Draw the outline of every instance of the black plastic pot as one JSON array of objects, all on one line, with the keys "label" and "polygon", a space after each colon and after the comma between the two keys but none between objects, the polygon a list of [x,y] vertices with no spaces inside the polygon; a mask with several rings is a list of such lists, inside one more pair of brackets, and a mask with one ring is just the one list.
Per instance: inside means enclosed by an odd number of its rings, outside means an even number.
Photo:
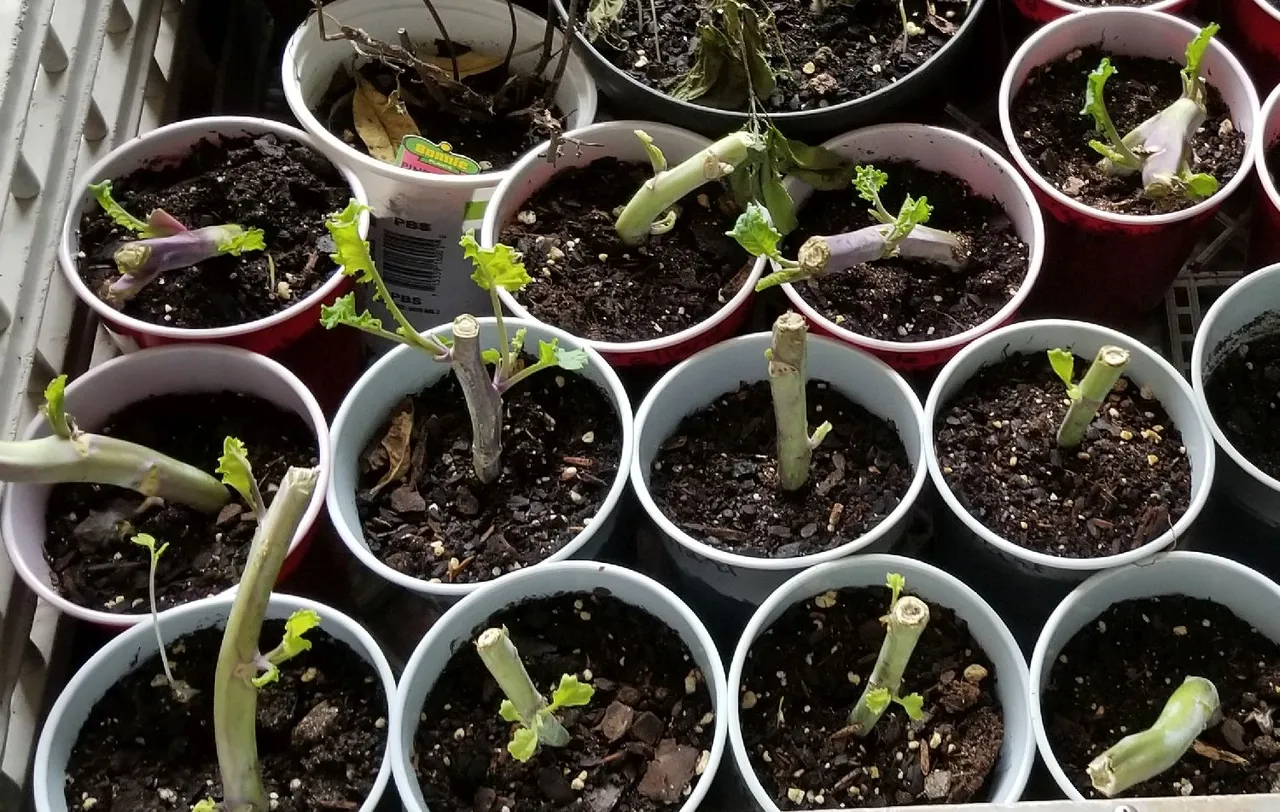
[{"label": "black plastic pot", "polygon": [[[939,91],[955,81],[961,66],[980,40],[979,21],[988,0],[973,0],[970,12],[953,37],[926,62],[901,80],[865,96],[828,107],[802,111],[770,113],[770,119],[788,136],[815,143],[862,126],[918,116],[904,116],[903,112],[931,101],[932,113],[942,112],[943,100]],[[710,137],[716,137],[737,129],[747,121],[746,113],[713,108],[676,99],[634,78],[615,64],[574,26],[575,39],[600,91],[616,110],[624,111],[627,118],[649,119],[678,125]],[[563,0],[550,0],[562,24],[567,21],[567,11]]]}]

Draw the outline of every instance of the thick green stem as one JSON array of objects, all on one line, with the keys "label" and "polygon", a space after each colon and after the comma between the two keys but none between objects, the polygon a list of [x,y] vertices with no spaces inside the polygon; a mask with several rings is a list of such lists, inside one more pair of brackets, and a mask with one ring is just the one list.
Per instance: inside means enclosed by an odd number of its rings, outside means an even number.
[{"label": "thick green stem", "polygon": [[0,481],[8,482],[50,484],[67,483],[93,483],[128,488],[149,497],[184,505],[205,513],[216,513],[230,500],[229,492],[214,476],[192,466],[137,444],[111,437],[82,433],[67,438],[54,436],[24,441],[0,442]]},{"label": "thick green stem", "polygon": [[536,731],[539,743],[549,746],[562,747],[569,743],[570,735],[552,713],[540,713],[548,706],[545,698],[538,692],[505,628],[489,628],[478,637],[475,646],[484,664],[514,708],[523,725]]},{"label": "thick green stem", "polygon": [[912,595],[899,598],[889,612],[885,637],[876,663],[859,700],[849,717],[849,724],[856,727],[856,736],[867,736],[884,713],[888,703],[876,703],[869,700],[870,694],[887,689],[889,696],[898,696],[905,671],[918,640],[928,623],[930,614],[927,604]]},{"label": "thick green stem", "polygon": [[1080,445],[1099,408],[1105,401],[1129,362],[1130,354],[1126,349],[1110,345],[1105,345],[1100,348],[1094,361],[1078,386],[1078,396],[1074,397],[1057,434],[1058,445],[1063,448],[1073,448]]},{"label": "thick green stem", "polygon": [[284,475],[274,499],[259,523],[224,633],[216,669],[214,691],[214,735],[224,793],[224,808],[230,812],[269,812],[269,801],[264,786],[257,752],[256,713],[258,690],[252,683],[259,666],[258,643],[270,596],[294,535],[315,489],[319,469],[290,468]]},{"label": "thick green stem", "polygon": [[777,430],[777,453],[779,485],[784,491],[800,490],[808,480],[813,450],[831,428],[830,423],[824,423],[810,436],[808,430],[806,394],[806,323],[801,315],[788,311],[778,318],[773,325],[772,343],[769,355],[768,373]]},{"label": "thick green stem", "polygon": [[479,324],[473,316],[464,314],[454,319],[453,332],[452,367],[465,396],[472,422],[472,454],[474,470],[479,480],[487,484],[497,480],[501,470],[502,438],[502,396],[487,373],[479,340]]},{"label": "thick green stem", "polygon": [[749,133],[739,131],[725,137],[676,166],[658,173],[643,184],[627,204],[615,223],[615,229],[621,241],[629,245],[639,245],[649,236],[652,225],[681,199],[704,184],[725,177],[747,158],[750,150],[755,144],[755,137]]},{"label": "thick green stem", "polygon": [[1216,720],[1220,707],[1217,689],[1210,680],[1196,676],[1188,676],[1169,698],[1156,721],[1149,729],[1127,736],[1090,762],[1086,769],[1094,788],[1104,796],[1111,797],[1163,773],[1179,761],[1203,731]]}]

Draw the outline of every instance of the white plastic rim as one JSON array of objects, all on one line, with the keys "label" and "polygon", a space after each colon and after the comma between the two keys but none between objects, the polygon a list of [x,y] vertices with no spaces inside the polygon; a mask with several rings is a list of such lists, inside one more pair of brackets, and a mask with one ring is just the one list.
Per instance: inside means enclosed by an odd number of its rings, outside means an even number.
[{"label": "white plastic rim", "polygon": [[[282,81],[288,108],[329,158],[364,175],[375,176],[406,186],[428,185],[444,189],[480,190],[494,186],[507,173],[503,171],[482,172],[474,175],[428,174],[387,164],[355,150],[334,134],[312,113],[311,105],[318,103],[329,87],[335,71],[356,56],[351,42],[321,40],[317,15],[311,12],[287,44],[282,65]],[[336,31],[338,22],[361,29],[387,42],[398,42],[397,30],[405,27],[416,41],[431,42],[441,35],[421,0],[338,0],[325,5],[326,31]],[[452,40],[481,52],[505,53],[512,31],[508,5],[494,0],[433,0]],[[593,122],[597,108],[597,87],[577,53],[571,53],[555,102],[567,116],[567,130]],[[517,55],[511,63],[515,71],[532,71],[538,60],[538,52],[527,53],[528,44],[542,42],[545,20],[518,5],[512,6],[517,26]],[[553,47],[558,51],[563,36],[557,28]]]},{"label": "white plastic rim", "polygon": [[[320,477],[290,546],[290,555],[314,526],[324,505],[331,464],[329,429],[323,412],[311,391],[290,371],[274,360],[242,349],[213,344],[186,344],[144,350],[115,358],[92,369],[68,385],[65,392],[66,409],[85,431],[95,432],[126,407],[152,396],[230,391],[258,397],[300,417],[311,429],[316,445]],[[9,558],[19,576],[37,595],[67,616],[111,627],[129,626],[150,620],[150,613],[113,613],[74,604],[53,588],[44,552],[47,501],[53,486],[8,483],[0,509],[0,528]],[[44,416],[37,416],[27,426],[20,439],[34,439],[50,435]],[[201,468],[212,473],[218,461],[210,458]]]},{"label": "white plastic rim", "polygon": [[[1205,315],[1195,338],[1191,361],[1192,385],[1197,406],[1217,445],[1232,462],[1263,487],[1271,505],[1254,504],[1255,508],[1280,516],[1280,481],[1264,472],[1242,455],[1225,435],[1210,408],[1205,395],[1205,385],[1210,374],[1226,356],[1241,343],[1280,331],[1280,264],[1274,264],[1249,274],[1231,286],[1212,306]],[[1274,317],[1254,328],[1257,332],[1241,332],[1269,312]]]},{"label": "white plastic rim", "polygon": [[[1167,360],[1138,340],[1107,328],[1079,321],[1050,319],[1024,322],[999,329],[967,346],[942,369],[929,393],[924,410],[930,439],[925,454],[930,476],[946,505],[975,535],[1004,556],[1035,567],[1083,578],[1090,573],[1140,561],[1167,547],[1184,536],[1209,499],[1215,466],[1214,442],[1197,408],[1191,387]],[[1191,467],[1191,491],[1188,509],[1167,532],[1135,549],[1114,555],[1079,559],[1049,555],[1020,546],[990,530],[961,504],[941,471],[932,432],[944,407],[980,369],[1017,353],[1045,352],[1054,348],[1067,348],[1084,357],[1092,358],[1101,346],[1111,344],[1128,348],[1131,358],[1124,375],[1139,386],[1148,386],[1181,433]]]},{"label": "white plastic rim", "polygon": [[[927,170],[952,176],[966,183],[977,196],[995,200],[1009,218],[1017,235],[1029,249],[1026,275],[1014,296],[993,315],[981,323],[947,338],[910,342],[888,341],[854,332],[834,323],[807,302],[792,283],[782,286],[790,303],[810,321],[821,324],[823,329],[847,342],[864,347],[874,352],[927,354],[948,353],[1011,319],[1027,298],[1039,274],[1044,255],[1045,235],[1042,215],[1031,189],[1011,164],[994,150],[969,136],[943,128],[920,124],[906,123],[878,125],[850,132],[827,141],[823,146],[858,163],[891,160],[912,162]],[[789,178],[788,188],[799,210],[813,193],[813,188],[794,178]]]},{"label": "white plastic rim", "polygon": [[995,666],[996,696],[1000,700],[1004,726],[1004,738],[986,796],[974,802],[1011,803],[1020,800],[1035,760],[1035,738],[1032,730],[1028,667],[1015,638],[996,612],[976,592],[947,572],[918,560],[894,555],[873,554],[822,564],[796,575],[776,590],[752,616],[740,638],[729,670],[727,711],[731,752],[737,767],[758,808],[766,812],[780,812],[779,807],[762,786],[751,763],[742,733],[739,696],[745,689],[741,679],[753,643],[790,607],[827,591],[850,587],[883,587],[887,572],[899,573],[905,576],[908,591],[954,611],[968,626],[971,634]]},{"label": "white plastic rim", "polygon": [[[158,653],[154,628],[149,623],[141,624],[114,638],[94,654],[74,675],[58,697],[43,726],[35,756],[33,775],[33,793],[37,812],[70,812],[65,797],[67,764],[82,728],[97,702],[121,679],[137,669],[142,661]],[[283,620],[298,609],[313,609],[321,616],[321,629],[350,648],[376,671],[389,706],[393,705],[396,689],[394,675],[386,658],[373,638],[358,622],[337,610],[295,596],[272,594],[266,615],[268,619]],[[231,608],[232,596],[226,595],[198,601],[165,611],[160,616],[160,630],[167,646],[183,636],[208,627],[224,627]],[[375,812],[390,779],[389,745],[369,794],[357,812]],[[210,719],[203,729],[212,739],[213,731]]]},{"label": "white plastic rim", "polygon": [[[567,149],[554,166],[546,161],[546,145],[530,152],[514,165],[495,191],[486,211],[479,239],[483,247],[494,247],[503,227],[514,219],[525,203],[556,175],[568,169],[583,167],[597,160],[611,157],[626,162],[649,162],[643,144],[635,134],[636,129],[646,131],[663,151],[671,165],[675,165],[711,145],[710,139],[679,127],[655,122],[631,121],[610,121],[598,123],[570,132],[565,136],[585,143],[581,149]],[[643,355],[662,351],[684,343],[713,329],[739,310],[752,295],[763,268],[763,262],[754,262],[748,278],[734,296],[707,319],[687,329],[657,338],[626,342],[597,341],[578,338],[579,342],[601,353]],[[517,298],[503,288],[499,288],[499,294],[505,308],[519,318],[537,321]],[[744,251],[743,266],[752,260]]]},{"label": "white plastic rim", "polygon": [[[1061,0],[1038,0],[1067,14],[1084,13],[1097,10],[1099,6],[1088,6]],[[1171,13],[1179,7],[1188,4],[1189,0],[1157,0],[1141,6],[1143,9],[1156,12]]]},{"label": "white plastic rim", "polygon": [[[1280,213],[1280,193],[1277,189],[1276,182],[1267,164],[1267,151],[1280,140],[1280,86],[1276,86],[1267,97],[1261,111],[1261,136],[1253,140],[1251,158],[1264,193],[1271,207]],[[1280,25],[1280,12],[1266,0],[1258,0],[1257,4],[1277,19]]]},{"label": "white plastic rim", "polygon": [[[328,280],[307,296],[271,316],[235,325],[213,328],[182,328],[156,324],[129,316],[108,304],[85,284],[78,271],[79,229],[82,215],[97,206],[87,186],[105,179],[117,180],[140,168],[177,163],[200,141],[249,135],[273,134],[281,139],[298,142],[323,155],[315,140],[299,129],[277,122],[256,117],[218,116],[178,121],[140,135],[108,153],[81,178],[75,190],[63,224],[58,250],[59,265],[65,278],[81,301],[89,305],[108,325],[119,324],[132,331],[172,340],[220,342],[267,330],[333,299],[345,279],[335,265]],[[350,196],[363,204],[368,203],[363,185],[348,168],[334,164],[350,188]],[[367,237],[370,217],[366,211],[359,219],[360,237]]]},{"label": "white plastic rim", "polygon": [[[346,546],[359,561],[382,578],[410,591],[440,599],[455,599],[513,576],[509,573],[480,583],[433,583],[401,573],[380,560],[367,546],[356,503],[361,455],[397,403],[409,395],[418,393],[452,372],[448,365],[436,362],[423,351],[401,344],[384,355],[361,376],[343,401],[332,425],[333,451],[333,473],[328,484],[328,515]],[[634,434],[631,405],[620,379],[606,361],[590,347],[584,347],[588,357],[587,367],[576,373],[561,373],[551,369],[540,374],[578,374],[595,384],[611,402],[620,423],[621,453],[618,472],[598,512],[574,538],[534,567],[573,556],[602,532],[613,514],[627,482],[627,462],[634,452]],[[561,347],[579,347],[581,342],[564,332],[540,323],[508,318],[504,320],[510,334],[521,328],[527,329],[526,347],[537,346],[537,341],[558,339]],[[479,318],[481,346],[496,347],[499,343],[494,317]],[[423,332],[422,336],[451,336],[451,323]]]},{"label": "white plastic rim", "polygon": [[[1020,171],[1043,193],[1059,205],[1089,218],[1122,226],[1150,227],[1188,221],[1217,208],[1243,183],[1248,173],[1249,160],[1243,161],[1239,170],[1211,197],[1180,211],[1151,215],[1120,214],[1090,207],[1067,195],[1039,174],[1021,149],[1014,132],[1011,111],[1012,101],[1032,71],[1082,47],[1097,46],[1114,54],[1172,60],[1181,65],[1185,59],[1185,48],[1201,28],[1178,17],[1145,8],[1110,7],[1064,16],[1034,31],[1013,56],[1003,75],[999,95],[999,117],[1003,139]],[[1253,153],[1260,113],[1258,97],[1250,77],[1235,56],[1215,36],[1203,58],[1201,75],[1221,94],[1230,111],[1233,126],[1246,136],[1246,156]]]},{"label": "white plastic rim", "polygon": [[558,596],[567,592],[589,592],[604,588],[612,597],[645,611],[677,634],[702,672],[713,703],[715,721],[709,760],[693,791],[674,812],[694,812],[709,791],[724,754],[727,735],[727,710],[731,707],[722,660],[709,633],[695,613],[665,586],[639,573],[616,565],[584,561],[563,561],[552,565],[531,567],[493,581],[485,589],[473,592],[440,617],[415,649],[403,672],[390,715],[388,744],[395,781],[403,804],[409,812],[428,812],[414,766],[413,741],[424,702],[453,653],[468,645],[492,614],[526,601]]},{"label": "white plastic rim", "polygon": [[1053,668],[1060,653],[1076,634],[1114,604],[1124,601],[1171,595],[1179,595],[1212,601],[1225,607],[1273,641],[1280,641],[1280,615],[1274,610],[1280,603],[1280,586],[1249,567],[1219,556],[1195,552],[1180,551],[1160,554],[1139,564],[1131,564],[1094,575],[1072,591],[1049,617],[1034,648],[1030,669],[1030,713],[1039,752],[1060,790],[1071,800],[1086,800],[1070,780],[1054,754],[1047,735],[1041,702]]},{"label": "white plastic rim", "polygon": [[651,389],[636,414],[636,449],[630,464],[631,481],[642,506],[664,535],[689,550],[716,563],[738,569],[784,574],[851,555],[872,545],[906,520],[927,479],[924,451],[929,435],[920,401],[904,378],[881,360],[824,336],[809,335],[807,339],[807,370],[810,380],[825,380],[840,393],[877,416],[893,422],[914,470],[910,485],[893,511],[859,538],[829,550],[792,558],[753,557],[724,551],[690,536],[671,520],[656,503],[648,487],[652,465],[660,449],[684,419],[747,382],[767,380],[765,353],[771,343],[771,333],[756,333],[728,340],[699,352],[668,371]]}]

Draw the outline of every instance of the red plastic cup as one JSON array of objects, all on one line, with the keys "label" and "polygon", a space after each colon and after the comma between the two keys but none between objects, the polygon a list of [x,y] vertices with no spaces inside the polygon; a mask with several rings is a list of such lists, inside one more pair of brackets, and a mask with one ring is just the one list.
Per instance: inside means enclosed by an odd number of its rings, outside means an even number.
[{"label": "red plastic cup", "polygon": [[1253,218],[1247,252],[1246,270],[1253,270],[1280,262],[1280,196],[1275,179],[1267,165],[1267,152],[1280,142],[1280,86],[1277,86],[1269,95],[1261,110],[1261,135],[1255,141],[1251,162],[1255,169]]},{"label": "red plastic cup", "polygon": [[[1042,218],[1030,189],[1014,167],[994,150],[968,136],[941,128],[917,124],[887,124],[856,130],[826,142],[823,146],[860,164],[881,161],[910,161],[929,171],[945,173],[964,181],[978,196],[995,200],[1009,217],[1019,238],[1029,247],[1028,270],[1018,290],[1004,306],[984,322],[949,337],[921,341],[888,341],[856,333],[827,319],[805,300],[793,284],[782,285],[791,305],[808,320],[813,333],[825,335],[875,355],[899,371],[923,370],[940,366],[975,339],[1013,320],[1039,277],[1045,242]],[[787,181],[793,198],[802,208],[813,190],[795,179]]]},{"label": "red plastic cup", "polygon": [[1224,22],[1230,42],[1248,68],[1259,91],[1266,93],[1280,81],[1280,11],[1267,0],[1225,0],[1222,5],[1225,18]]},{"label": "red plastic cup", "polygon": [[[1033,168],[1015,137],[1010,113],[1013,98],[1034,69],[1057,60],[1074,50],[1095,45],[1116,54],[1183,61],[1187,44],[1200,28],[1175,16],[1143,9],[1109,8],[1063,17],[1033,33],[1014,56],[1004,74],[999,101],[1001,129],[1007,147],[1019,169],[1030,179],[1046,218],[1047,252],[1036,299],[1052,303],[1053,315],[1112,323],[1130,322],[1159,304],[1221,205],[1245,180],[1250,166],[1248,161],[1210,198],[1178,212],[1147,216],[1117,214],[1089,207],[1060,191]],[[1257,94],[1239,61],[1215,37],[1204,57],[1202,75],[1221,93],[1230,110],[1233,125],[1247,137],[1246,150],[1252,150],[1259,114]]]},{"label": "red plastic cup", "polygon": [[[1097,10],[1098,6],[1087,6],[1062,0],[1013,0],[1013,5],[1023,17],[1036,24],[1044,24],[1071,14],[1087,12]],[[1195,4],[1196,0],[1157,0],[1142,7],[1148,10],[1157,11],[1173,14],[1183,14],[1189,12]]]},{"label": "red plastic cup", "polygon": [[[267,119],[228,116],[200,118],[169,124],[130,140],[105,156],[83,176],[64,222],[58,255],[63,275],[77,296],[91,308],[124,349],[143,348],[179,343],[210,343],[230,345],[265,354],[284,348],[319,327],[320,309],[350,290],[353,283],[335,269],[331,277],[312,293],[269,317],[227,327],[190,329],[159,325],[128,316],[108,304],[84,284],[77,269],[76,257],[79,251],[79,226],[82,215],[97,205],[87,186],[105,179],[117,179],[138,169],[179,159],[201,140],[271,133],[282,139],[300,142],[319,152],[314,140],[301,130]],[[367,204],[363,185],[349,169],[337,167],[350,187],[350,197]],[[367,212],[361,216],[359,227],[361,237],[368,237],[369,217]]]},{"label": "red plastic cup", "polygon": [[[486,211],[479,239],[484,247],[494,246],[503,227],[514,219],[526,202],[558,173],[568,168],[581,167],[601,158],[612,157],[624,161],[649,162],[644,146],[633,132],[638,129],[647,132],[662,149],[671,165],[678,164],[711,144],[710,139],[681,128],[655,122],[611,121],[594,124],[570,132],[565,135],[585,144],[581,149],[567,149],[554,166],[546,161],[545,145],[528,153],[512,167],[494,192]],[[735,334],[748,318],[755,285],[763,269],[762,263],[753,263],[733,297],[708,319],[685,330],[652,339],[627,342],[594,341],[577,337],[581,344],[595,349],[614,367],[634,366],[649,367],[670,365]],[[517,318],[538,321],[513,295],[499,287],[499,294],[504,307]],[[744,269],[749,258],[744,254]]]}]

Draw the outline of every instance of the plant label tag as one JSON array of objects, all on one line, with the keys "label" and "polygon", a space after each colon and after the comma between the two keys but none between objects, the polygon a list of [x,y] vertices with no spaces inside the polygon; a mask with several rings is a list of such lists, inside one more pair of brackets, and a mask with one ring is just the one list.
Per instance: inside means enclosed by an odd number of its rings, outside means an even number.
[{"label": "plant label tag", "polygon": [[480,173],[482,169],[479,163],[470,158],[453,152],[450,144],[444,141],[437,143],[417,135],[405,135],[396,150],[396,163],[399,167],[421,172],[437,174],[472,175]]}]

